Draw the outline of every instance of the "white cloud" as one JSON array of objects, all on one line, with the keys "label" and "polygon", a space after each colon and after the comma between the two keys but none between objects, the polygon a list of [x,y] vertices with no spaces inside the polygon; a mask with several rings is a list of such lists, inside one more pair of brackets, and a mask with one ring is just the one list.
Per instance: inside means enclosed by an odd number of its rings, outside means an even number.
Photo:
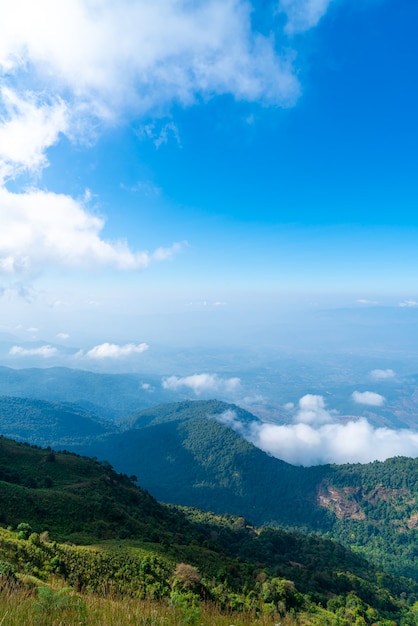
[{"label": "white cloud", "polygon": [[384,404],[385,400],[384,396],[374,392],[368,391],[363,392],[355,391],[352,394],[352,398],[356,403],[371,406],[381,406]]},{"label": "white cloud", "polygon": [[57,333],[57,338],[62,339],[60,340],[65,340],[69,339],[70,335],[68,333],[60,332],[61,333]]},{"label": "white cloud", "polygon": [[375,380],[386,380],[395,378],[395,373],[393,369],[375,369],[370,372],[370,376]]},{"label": "white cloud", "polygon": [[[143,122],[169,114],[173,105],[189,106],[223,94],[231,94],[235,99],[285,107],[294,105],[301,91],[293,66],[291,54],[280,52],[273,35],[265,36],[252,30],[251,5],[243,0],[208,0],[204,2],[178,2],[174,0],[120,0],[116,3],[111,0],[38,0],[2,0],[0,7],[0,185],[26,172],[38,175],[48,164],[48,151],[64,134],[70,141],[91,142],[107,127],[133,119]],[[88,213],[84,203],[64,195],[31,189],[15,194],[0,187],[0,272],[9,274],[38,272],[49,266],[114,267],[125,270],[146,268],[152,261],[169,259],[179,248],[178,244],[152,252],[132,251],[125,241],[109,242],[100,238],[104,220]],[[180,143],[176,125],[170,120],[151,132],[157,148],[172,137]]]},{"label": "white cloud", "polygon": [[[324,400],[321,396],[308,395],[300,399],[297,412],[293,424],[287,425],[254,422],[249,425],[239,421],[233,411],[229,411],[217,419],[232,428],[256,446],[275,457],[292,464],[308,466],[331,463],[365,463],[377,460],[383,460],[397,455],[418,457],[418,432],[406,429],[374,428],[366,419],[362,418],[342,423],[337,420],[333,411],[327,411]],[[301,413],[309,414],[308,422],[300,421]]]},{"label": "white cloud", "polygon": [[380,304],[378,303],[380,302],[371,300],[363,299],[359,299],[355,301],[360,304],[372,305],[375,305]]},{"label": "white cloud", "polygon": [[362,418],[357,421],[350,421],[345,424],[335,423],[324,424],[318,427],[303,423],[280,426],[272,424],[254,425],[251,432],[247,437],[258,447],[276,457],[293,464],[309,466],[313,465],[331,463],[365,463],[377,460],[383,460],[398,455],[414,457],[418,456],[418,432],[405,429],[396,430],[387,428],[374,428],[366,419]]},{"label": "white cloud", "polygon": [[295,417],[295,422],[306,424],[320,424],[332,421],[332,415],[325,407],[325,403],[323,397],[318,395],[308,394],[299,399],[299,409]]},{"label": "white cloud", "polygon": [[133,355],[142,353],[149,349],[149,345],[145,343],[135,344],[132,343],[124,345],[110,344],[112,343],[104,343],[94,347],[86,353],[86,357],[93,359],[119,358],[132,356]]},{"label": "white cloud", "polygon": [[199,309],[218,309],[227,306],[227,303],[223,301],[215,301],[201,300],[199,301],[190,301],[185,304],[185,306],[192,308]]},{"label": "white cloud", "polygon": [[408,307],[418,307],[418,302],[414,300],[410,299],[399,303],[399,307],[403,308]]},{"label": "white cloud", "polygon": [[168,122],[159,127],[155,121],[142,127],[138,134],[142,138],[151,139],[157,149],[168,143],[170,137],[174,139],[181,148],[181,144],[179,132],[176,126],[173,122]]},{"label": "white cloud", "polygon": [[254,396],[245,396],[241,402],[244,405],[252,405],[263,404],[266,402],[266,398],[263,395],[259,394],[255,394]]},{"label": "white cloud", "polygon": [[29,356],[40,356],[44,358],[52,357],[58,354],[58,350],[54,347],[49,345],[45,345],[40,347],[27,349],[19,346],[14,346],[9,350],[9,354],[13,356],[18,356],[22,357]]},{"label": "white cloud", "polygon": [[67,130],[68,124],[67,107],[61,99],[57,98],[51,102],[44,102],[42,98],[32,93],[26,93],[22,97],[9,88],[3,87],[0,91],[0,102],[3,106],[4,113],[0,118],[0,181],[23,170],[38,172],[47,165],[47,159],[45,155],[45,149],[57,142],[59,135]]},{"label": "white cloud", "polygon": [[204,2],[182,3],[164,0],[130,2],[126,0],[98,0],[93,3],[82,0],[60,0],[59,7],[54,0],[40,0],[35,5],[29,0],[3,0],[0,11],[0,65],[8,76],[24,75],[31,84],[37,81],[39,92],[65,95],[75,117],[91,113],[102,119],[112,119],[123,109],[131,109],[142,115],[176,102],[186,105],[193,103],[198,95],[206,98],[230,92],[235,98],[288,106],[295,101],[300,90],[288,58],[277,54],[273,39],[251,31],[250,4],[241,0],[208,0]]},{"label": "white cloud", "polygon": [[179,391],[183,388],[190,389],[197,395],[204,393],[234,393],[240,386],[240,378],[234,377],[224,379],[215,374],[202,373],[183,377],[172,376],[163,380],[162,385],[164,389],[175,391]]},{"label": "white cloud", "polygon": [[114,243],[104,241],[100,235],[105,223],[103,219],[87,212],[84,206],[69,196],[36,190],[32,190],[22,194],[11,193],[4,188],[0,188],[0,215],[2,227],[0,231],[0,273],[14,274],[21,273],[28,274],[36,272],[49,265],[60,266],[98,267],[105,266],[125,270],[145,269],[152,262],[166,260],[182,248],[180,244],[174,244],[169,248],[160,248],[150,253],[146,251],[135,252],[130,249],[126,242],[121,241]]},{"label": "white cloud", "polygon": [[317,25],[320,20],[325,14],[332,0],[279,0],[279,11],[285,13],[287,17],[286,31],[290,34],[299,33],[308,30]]},{"label": "white cloud", "polygon": [[240,424],[239,420],[238,420],[236,412],[233,410],[229,409],[222,413],[223,414],[216,415],[216,420],[221,423],[223,424],[231,427]]}]

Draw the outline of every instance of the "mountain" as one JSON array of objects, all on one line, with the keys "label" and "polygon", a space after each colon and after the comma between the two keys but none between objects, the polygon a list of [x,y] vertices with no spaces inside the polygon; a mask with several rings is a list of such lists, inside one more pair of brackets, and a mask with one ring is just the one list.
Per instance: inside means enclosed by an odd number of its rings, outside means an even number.
[{"label": "mountain", "polygon": [[[341,623],[348,624],[355,607],[356,616],[373,617],[373,623],[382,626],[390,619],[404,620],[402,624],[412,624],[407,598],[418,595],[418,584],[383,574],[362,557],[330,540],[272,529],[254,529],[244,518],[214,516],[198,510],[163,506],[125,475],[116,473],[109,464],[68,453],[60,453],[15,442],[0,436],[0,471],[1,523],[10,529],[0,529],[0,554],[1,582],[5,585],[5,575],[25,581],[31,573],[30,585],[45,584],[52,574],[80,590],[115,595],[149,594],[153,597],[162,598],[185,592],[184,601],[196,598],[207,599],[229,611],[236,609],[274,613],[290,611],[310,614],[310,624],[335,623],[338,614]],[[73,543],[91,544],[84,549]]]},{"label": "mountain", "polygon": [[158,406],[139,413],[129,421],[130,429],[122,433],[110,434],[73,449],[84,454],[94,454],[108,460],[120,470],[137,476],[140,483],[161,501],[198,507],[216,513],[242,515],[258,526],[279,526],[329,534],[348,547],[353,547],[388,571],[418,579],[418,560],[415,547],[418,539],[418,460],[401,457],[365,464],[296,467],[272,457],[252,445],[230,427],[230,412],[238,412],[239,421],[248,423],[257,419],[233,406],[215,401],[199,401]]},{"label": "mountain", "polygon": [[114,423],[100,419],[93,413],[71,403],[53,403],[39,400],[2,396],[0,400],[0,428],[3,435],[14,439],[46,446],[61,447],[72,444],[83,443],[91,439],[116,430]]},{"label": "mountain", "polygon": [[[121,423],[117,432],[112,424],[96,421],[80,409],[72,408],[86,436],[79,438],[61,421],[61,448],[106,460],[123,473],[136,476],[140,485],[162,502],[197,507],[218,514],[231,514],[243,516],[257,526],[281,527],[319,533],[335,538],[347,547],[353,548],[386,571],[418,580],[418,560],[415,547],[418,539],[418,460],[399,457],[363,465],[333,465],[304,468],[296,467],[272,457],[256,448],[230,427],[234,415],[249,428],[257,418],[235,406],[214,400],[166,404],[142,411]],[[29,442],[47,445],[57,441],[53,419],[44,429],[39,427],[43,408],[48,416],[51,405],[38,405],[39,413],[32,425],[23,423],[17,435],[33,434]],[[66,407],[58,406],[59,414],[67,417],[71,414]],[[20,419],[16,416],[12,427],[17,431]]]},{"label": "mountain", "polygon": [[[103,418],[116,420],[127,416],[142,408],[151,406],[159,401],[147,388],[143,388],[144,377],[138,374],[112,374],[96,373],[62,367],[15,369],[0,366],[0,396],[9,396],[38,399],[53,402],[70,402],[88,410]],[[146,383],[151,386],[155,381],[156,377],[146,376]]]},{"label": "mountain", "polygon": [[86,445],[75,445],[70,448],[78,453],[93,455],[107,460],[122,471],[136,475],[140,483],[160,501],[197,507],[221,513],[241,514],[257,525],[273,522],[292,527],[329,528],[328,512],[316,504],[317,485],[325,474],[323,467],[303,468],[293,466],[269,456],[244,439],[228,426],[228,417],[232,412],[245,424],[258,419],[236,406],[215,400],[210,401],[193,401],[162,405],[140,412],[128,421],[129,430],[89,441]]}]

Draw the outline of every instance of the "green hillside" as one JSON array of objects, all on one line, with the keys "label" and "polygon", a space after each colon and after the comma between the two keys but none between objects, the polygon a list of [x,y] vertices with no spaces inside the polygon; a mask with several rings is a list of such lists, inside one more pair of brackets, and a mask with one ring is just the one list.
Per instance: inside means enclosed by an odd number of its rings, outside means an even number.
[{"label": "green hillside", "polygon": [[172,603],[185,614],[176,623],[202,623],[198,621],[185,621],[202,602],[209,602],[220,611],[237,611],[253,615],[253,624],[263,615],[271,615],[271,620],[292,615],[301,615],[300,624],[349,624],[354,610],[360,624],[399,624],[413,624],[413,606],[418,596],[418,585],[412,581],[381,574],[362,557],[329,540],[271,529],[257,530],[241,517],[222,517],[187,508],[168,507],[160,504],[148,493],[136,486],[127,476],[116,473],[109,464],[72,454],[33,447],[0,437],[0,476],[1,520],[4,530],[0,530],[0,583],[4,587],[5,579],[18,586],[51,584],[52,577],[84,593],[136,596]]},{"label": "green hillside", "polygon": [[70,403],[49,402],[41,400],[16,397],[0,396],[0,433],[7,437],[44,446],[64,446],[84,442],[116,430],[115,426],[111,421],[101,419],[94,413],[77,405]]},{"label": "green hillside", "polygon": [[[200,401],[163,405],[139,413],[130,422],[131,430],[107,436],[74,449],[106,459],[120,470],[137,475],[141,484],[163,502],[194,506],[217,513],[242,515],[258,526],[267,525],[329,533],[345,545],[359,551],[387,571],[411,577],[418,581],[418,553],[415,546],[418,540],[418,459],[397,458],[363,465],[296,467],[274,458],[256,448],[225,424],[219,422],[219,416],[232,407],[216,401],[206,402]],[[241,421],[249,420],[249,414],[239,415]]]},{"label": "green hillside", "polygon": [[271,457],[246,441],[230,428],[216,420],[227,411],[233,409],[244,422],[256,419],[247,412],[232,405],[216,401],[199,401],[162,405],[140,412],[130,421],[131,429],[90,442],[84,446],[73,446],[75,450],[107,460],[126,473],[137,475],[140,483],[160,501],[197,507],[219,513],[242,515],[258,526],[272,521],[292,527],[328,528],[331,517],[326,510],[315,505],[317,486],[325,474],[322,467],[306,469],[295,467]]},{"label": "green hillside", "polygon": [[[66,419],[72,413],[63,405],[33,404],[29,401],[4,399],[13,428],[18,428],[21,419],[20,438],[25,430],[47,444],[55,441],[54,432],[66,437],[58,446],[107,461],[124,474],[137,476],[139,483],[161,502],[196,507],[219,514],[232,514],[242,516],[257,526],[272,526],[318,533],[332,537],[366,557],[382,570],[418,580],[418,460],[399,458],[363,465],[323,466],[307,468],[293,466],[269,456],[246,441],[222,419],[232,409],[243,423],[250,424],[254,417],[237,407],[217,401],[185,402],[158,406],[141,412],[125,421],[123,432],[108,432],[106,423],[91,420],[88,413],[71,408],[80,421],[72,423]],[[42,480],[50,481],[51,476],[41,479],[29,472],[25,479],[32,485],[35,480],[42,487]],[[65,417],[56,429],[54,410]],[[88,428],[100,429],[96,437]],[[14,405],[17,412],[13,417]]]},{"label": "green hillside", "polygon": [[[114,374],[98,373],[61,367],[14,369],[8,367],[0,366],[0,396],[7,396],[36,399],[60,403],[74,403],[83,408],[107,419],[118,420],[132,414],[140,408],[149,406],[158,401],[150,394],[142,388],[143,377],[138,374]],[[160,377],[147,375],[146,381],[153,384],[160,381]]]}]

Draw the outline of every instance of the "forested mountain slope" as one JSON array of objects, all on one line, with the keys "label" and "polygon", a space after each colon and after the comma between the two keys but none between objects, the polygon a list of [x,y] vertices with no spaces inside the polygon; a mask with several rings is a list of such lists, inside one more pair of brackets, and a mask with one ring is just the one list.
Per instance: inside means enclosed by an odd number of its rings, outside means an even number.
[{"label": "forested mountain slope", "polygon": [[[350,615],[363,616],[377,625],[385,625],[388,618],[400,624],[413,624],[413,605],[418,595],[418,585],[414,582],[382,574],[363,558],[329,540],[271,529],[257,530],[242,518],[215,516],[193,509],[162,506],[124,475],[116,473],[108,464],[69,453],[59,453],[11,441],[0,437],[0,470],[1,524],[19,532],[0,530],[0,565],[3,578],[17,573],[24,579],[31,573],[32,584],[40,584],[53,573],[81,590],[89,590],[104,595],[109,588],[120,594],[148,593],[161,598],[184,591],[184,603],[193,598],[210,599],[221,607],[283,614],[287,611],[304,614],[310,624],[335,623],[350,623]],[[57,539],[80,543],[100,544],[86,549],[55,543]],[[184,587],[180,587],[175,571],[195,578],[182,578]]]},{"label": "forested mountain slope", "polygon": [[[138,374],[114,374],[98,373],[61,367],[16,369],[0,366],[0,396],[8,396],[37,399],[53,402],[63,403],[70,402],[90,411],[101,417],[115,420],[126,417],[141,408],[154,404],[159,401],[142,388],[142,377]],[[152,383],[155,377],[147,376],[147,382]]]},{"label": "forested mountain slope", "polygon": [[225,406],[214,401],[160,406],[140,413],[131,422],[131,429],[123,433],[106,436],[88,446],[75,449],[107,459],[120,469],[137,475],[140,483],[162,501],[198,507],[218,513],[242,514],[257,525],[281,526],[331,534],[344,544],[355,548],[389,571],[418,579],[418,554],[415,547],[418,540],[418,460],[399,457],[369,464],[296,467],[271,457],[253,446],[221,421]]},{"label": "forested mountain slope", "polygon": [[139,483],[163,502],[193,506],[217,512],[242,515],[257,525],[274,522],[293,527],[330,528],[328,512],[316,504],[317,485],[326,474],[324,467],[306,468],[296,467],[269,456],[241,437],[234,430],[217,420],[224,419],[225,412],[233,410],[242,421],[257,420],[251,414],[232,405],[217,401],[198,401],[162,405],[141,412],[132,418],[129,430],[90,441],[87,445],[72,447],[79,453],[97,456],[110,462],[127,473],[137,475]]},{"label": "forested mountain slope", "polygon": [[[139,412],[125,421],[122,430],[115,432],[113,424],[92,420],[89,413],[75,407],[55,406],[63,420],[56,429],[52,418],[54,406],[19,400],[3,399],[3,432],[11,433],[20,423],[19,439],[27,434],[29,440],[68,449],[111,462],[120,472],[136,476],[140,484],[162,502],[197,507],[219,514],[229,513],[243,516],[257,526],[271,525],[329,534],[345,545],[361,552],[386,571],[412,577],[418,581],[418,460],[400,457],[364,465],[321,466],[308,468],[296,467],[269,456],[245,440],[228,426],[228,412],[232,411],[246,424],[257,418],[237,407],[216,401],[186,402],[162,405]],[[12,411],[37,408],[26,413],[27,423]],[[83,430],[84,435],[74,426],[78,423]],[[61,427],[61,441],[56,435]],[[72,422],[74,414],[79,422]]]},{"label": "forested mountain slope", "polygon": [[54,403],[41,400],[16,397],[0,396],[0,431],[2,435],[18,440],[45,446],[64,446],[83,442],[117,430],[115,424],[111,421],[101,419],[91,411],[72,403]]}]

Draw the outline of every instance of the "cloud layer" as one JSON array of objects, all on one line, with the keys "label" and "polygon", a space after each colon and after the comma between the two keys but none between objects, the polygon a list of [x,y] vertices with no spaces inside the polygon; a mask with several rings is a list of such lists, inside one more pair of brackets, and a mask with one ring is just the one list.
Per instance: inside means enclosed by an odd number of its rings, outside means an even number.
[{"label": "cloud layer", "polygon": [[282,425],[253,422],[250,427],[240,422],[230,411],[219,420],[231,427],[259,448],[275,457],[292,464],[308,466],[332,463],[365,463],[377,460],[382,460],[399,455],[414,457],[418,457],[418,431],[406,429],[375,428],[364,418],[343,423],[337,419],[335,412],[327,412],[323,396],[307,395],[300,399],[292,424]]},{"label": "cloud layer", "polygon": [[385,400],[384,396],[374,392],[368,391],[360,392],[355,390],[352,394],[352,398],[356,403],[371,406],[381,406],[384,404]]},{"label": "cloud layer", "polygon": [[125,358],[134,355],[143,353],[149,349],[149,345],[145,343],[135,344],[132,343],[123,345],[112,344],[107,342],[94,347],[87,352],[85,356],[91,359],[101,360],[104,359],[114,359]]},{"label": "cloud layer", "polygon": [[392,369],[375,369],[370,372],[370,376],[375,380],[383,380],[394,379],[396,375],[394,370]]},{"label": "cloud layer", "polygon": [[34,348],[24,348],[20,346],[14,346],[8,351],[11,356],[25,357],[30,356],[39,356],[43,358],[48,358],[56,356],[58,352],[57,348],[49,345],[45,345],[40,347]]},{"label": "cloud layer", "polygon": [[191,391],[198,396],[202,394],[213,393],[224,393],[229,394],[237,391],[240,386],[240,378],[234,377],[224,379],[215,374],[202,373],[183,377],[172,376],[163,380],[162,385],[164,389],[174,391],[187,390]]}]

